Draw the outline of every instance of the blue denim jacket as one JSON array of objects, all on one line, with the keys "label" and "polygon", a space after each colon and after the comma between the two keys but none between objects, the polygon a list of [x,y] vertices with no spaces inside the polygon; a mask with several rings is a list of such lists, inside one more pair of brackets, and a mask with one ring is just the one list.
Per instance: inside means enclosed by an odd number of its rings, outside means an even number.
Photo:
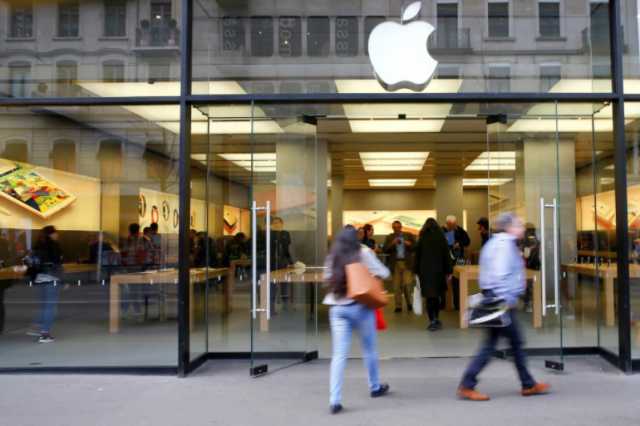
[{"label": "blue denim jacket", "polygon": [[518,300],[518,296],[524,292],[526,288],[526,273],[523,259],[515,244],[516,237],[506,233],[499,233],[493,235],[482,249],[480,259],[479,285],[484,290],[491,290],[495,295],[504,297],[506,301],[509,305],[515,305]]}]

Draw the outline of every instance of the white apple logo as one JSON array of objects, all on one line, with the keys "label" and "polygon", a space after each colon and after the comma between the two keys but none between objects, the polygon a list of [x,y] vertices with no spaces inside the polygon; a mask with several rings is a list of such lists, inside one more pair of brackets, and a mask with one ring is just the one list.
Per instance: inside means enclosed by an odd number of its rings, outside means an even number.
[{"label": "white apple logo", "polygon": [[[368,43],[369,54],[375,77],[384,89],[391,92],[403,88],[418,91],[424,90],[430,81],[436,69],[438,62],[430,56],[427,50],[427,39],[435,29],[430,23],[419,21],[404,25],[389,21],[380,24],[372,30]],[[421,9],[421,1],[410,4],[402,16],[402,22],[408,21],[416,16]]]}]

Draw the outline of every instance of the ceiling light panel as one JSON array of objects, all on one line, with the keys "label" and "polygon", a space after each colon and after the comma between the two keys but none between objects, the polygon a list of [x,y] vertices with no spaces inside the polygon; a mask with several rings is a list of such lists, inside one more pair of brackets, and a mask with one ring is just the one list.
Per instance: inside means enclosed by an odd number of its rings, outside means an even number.
[{"label": "ceiling light panel", "polygon": [[417,179],[369,179],[369,185],[372,187],[384,187],[399,186],[408,187],[415,186]]},{"label": "ceiling light panel", "polygon": [[228,154],[217,154],[221,157],[249,171],[253,170],[255,172],[265,172],[276,173],[276,161],[277,157],[275,153],[230,153]]},{"label": "ceiling light panel", "polygon": [[502,185],[512,180],[512,179],[491,178],[487,179],[486,178],[482,179],[472,179],[464,178],[463,181],[463,186],[491,186]]},{"label": "ceiling light panel", "polygon": [[365,171],[420,171],[424,166],[430,152],[360,152],[360,157]]},{"label": "ceiling light panel", "polygon": [[495,152],[484,152],[477,157],[471,164],[464,169],[467,171],[502,171],[515,170],[515,151],[497,151]]}]

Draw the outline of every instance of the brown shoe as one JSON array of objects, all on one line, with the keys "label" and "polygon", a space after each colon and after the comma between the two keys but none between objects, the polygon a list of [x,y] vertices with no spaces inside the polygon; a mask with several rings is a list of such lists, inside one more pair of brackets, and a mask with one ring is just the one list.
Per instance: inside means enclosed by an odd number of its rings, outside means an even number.
[{"label": "brown shoe", "polygon": [[475,401],[486,401],[490,400],[490,396],[482,394],[475,390],[461,385],[458,389],[457,392],[458,397],[466,400]]},{"label": "brown shoe", "polygon": [[547,392],[550,388],[550,384],[546,383],[538,383],[536,382],[532,388],[522,390],[522,395],[525,396],[529,396],[543,394]]}]

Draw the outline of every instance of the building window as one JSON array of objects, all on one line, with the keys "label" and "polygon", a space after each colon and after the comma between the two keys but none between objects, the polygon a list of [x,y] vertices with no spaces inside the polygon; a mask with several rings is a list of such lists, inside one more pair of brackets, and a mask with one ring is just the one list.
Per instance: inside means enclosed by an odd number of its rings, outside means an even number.
[{"label": "building window", "polygon": [[502,1],[493,1],[488,4],[488,31],[489,37],[509,37],[509,3]]},{"label": "building window", "polygon": [[330,56],[330,25],[329,18],[324,16],[315,16],[313,17],[309,17],[307,21],[307,54],[312,57]]},{"label": "building window", "polygon": [[105,14],[104,37],[124,37],[126,34],[126,0],[109,0],[105,2]]},{"label": "building window", "polygon": [[494,64],[489,66],[489,92],[494,93],[510,93],[510,64]]},{"label": "building window", "polygon": [[539,4],[539,37],[560,37],[560,5],[559,0],[556,1],[552,0],[541,0]]},{"label": "building window", "polygon": [[28,163],[28,146],[26,142],[22,141],[10,141],[5,144],[5,147],[2,153],[2,158],[5,159],[24,163]]},{"label": "building window", "polygon": [[25,1],[18,5],[11,5],[11,37],[18,38],[29,38],[33,37],[33,4]]},{"label": "building window", "polygon": [[74,85],[77,80],[77,63],[73,61],[61,61],[57,63],[57,76],[56,80],[57,88],[57,97],[71,97],[75,96],[78,86]]},{"label": "building window", "polygon": [[368,44],[371,33],[376,26],[388,20],[382,16],[367,16],[364,20],[364,51],[365,55],[369,56]]},{"label": "building window", "polygon": [[460,79],[460,69],[458,65],[446,64],[439,64],[437,68],[437,79],[441,80],[448,79]]},{"label": "building window", "polygon": [[245,46],[245,31],[244,18],[240,17],[232,17],[228,16],[222,18],[222,32],[223,50],[238,50]]},{"label": "building window", "polygon": [[554,86],[561,80],[561,63],[541,63],[540,66],[540,93],[549,93]]},{"label": "building window", "polygon": [[272,17],[257,16],[251,18],[251,55],[255,57],[269,57],[273,56],[274,50],[273,38],[274,36],[274,26]]},{"label": "building window", "polygon": [[59,4],[58,15],[58,37],[79,37],[79,2],[74,2],[72,3]]},{"label": "building window", "polygon": [[357,56],[359,49],[359,25],[358,18],[354,16],[337,16],[335,23],[335,52],[336,56],[345,57]]},{"label": "building window", "polygon": [[284,16],[278,18],[278,40],[279,48],[278,52],[281,57],[299,57],[302,53],[302,18],[295,16]]},{"label": "building window", "polygon": [[124,73],[124,62],[117,60],[110,60],[108,61],[104,61],[102,66],[103,68],[103,81],[108,82],[125,82]]},{"label": "building window", "polygon": [[59,141],[54,144],[50,154],[51,165],[54,169],[71,173],[76,173],[76,144],[72,141]]},{"label": "building window", "polygon": [[9,92],[11,97],[18,98],[31,97],[31,64],[24,62],[26,63],[15,63],[9,65],[10,79],[10,88]]},{"label": "building window", "polygon": [[591,43],[592,47],[607,50],[610,48],[609,22],[609,13],[608,8],[610,4],[606,1],[592,1],[590,4],[590,27]]},{"label": "building window", "polygon": [[166,63],[149,63],[149,83],[152,83],[162,81],[170,81],[170,64]]},{"label": "building window", "polygon": [[437,23],[436,40],[438,48],[458,48],[458,3],[437,3]]},{"label": "building window", "polygon": [[101,143],[97,156],[97,158],[100,164],[101,179],[117,179],[122,178],[122,144],[118,141],[106,141]]}]

